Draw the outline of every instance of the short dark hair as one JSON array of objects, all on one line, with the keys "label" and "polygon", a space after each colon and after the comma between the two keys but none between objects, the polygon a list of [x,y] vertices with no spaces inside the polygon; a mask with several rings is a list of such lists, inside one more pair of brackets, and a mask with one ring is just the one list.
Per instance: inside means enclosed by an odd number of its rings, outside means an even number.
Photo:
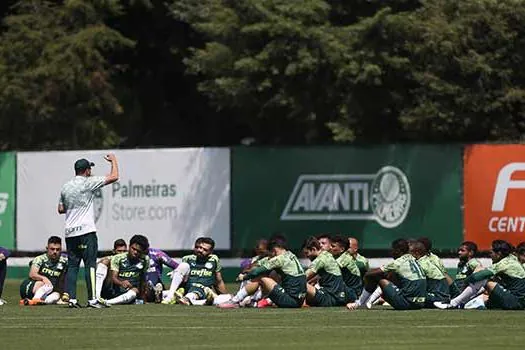
[{"label": "short dark hair", "polygon": [[118,239],[114,241],[114,249],[119,248],[117,247],[127,246],[126,241],[125,243],[124,239]]},{"label": "short dark hair", "polygon": [[47,244],[59,244],[61,245],[62,243],[61,238],[57,236],[53,236],[49,237],[49,238],[47,242]]},{"label": "short dark hair", "polygon": [[504,257],[505,257],[509,256],[512,252],[514,247],[509,243],[507,241],[501,240],[495,240],[493,241],[492,242],[492,250],[497,253],[499,253]]},{"label": "short dark hair", "polygon": [[321,246],[319,241],[316,237],[310,236],[303,242],[303,244],[302,248],[305,249],[310,250],[314,249],[319,250],[321,249]]},{"label": "short dark hair", "polygon": [[345,251],[349,249],[349,240],[345,237],[339,235],[335,235],[337,236],[332,237],[331,242],[337,244],[341,245],[344,249]]},{"label": "short dark hair", "polygon": [[521,254],[525,254],[525,242],[522,242],[518,244],[516,248],[517,253],[521,255]]},{"label": "short dark hair", "polygon": [[149,249],[149,242],[147,238],[145,236],[141,235],[135,235],[131,238],[130,242],[130,246],[134,244],[136,244],[138,245],[145,251]]},{"label": "short dark hair", "polygon": [[195,245],[202,243],[210,245],[212,250],[214,249],[215,245],[215,243],[213,239],[209,237],[200,237],[195,241]]},{"label": "short dark hair", "polygon": [[275,238],[271,240],[270,241],[268,244],[268,250],[270,250],[270,251],[275,248],[278,248],[287,249],[287,244],[286,240],[284,240],[277,238]]},{"label": "short dark hair", "polygon": [[416,240],[420,242],[424,245],[426,252],[429,253],[430,253],[432,249],[432,241],[427,237],[421,237]]},{"label": "short dark hair", "polygon": [[402,254],[407,254],[409,251],[409,245],[408,240],[401,238],[393,241],[391,245],[392,249],[393,249],[401,253]]},{"label": "short dark hair", "polygon": [[465,246],[469,251],[473,252],[474,255],[476,255],[478,251],[478,247],[476,243],[471,241],[465,241],[461,243],[460,246]]},{"label": "short dark hair", "polygon": [[285,234],[279,233],[275,233],[268,239],[269,243],[271,241],[279,241],[285,243],[283,244],[287,244],[287,238],[283,235]]},{"label": "short dark hair", "polygon": [[328,234],[321,234],[316,236],[317,240],[319,240],[325,238],[331,241],[332,239],[332,237]]}]

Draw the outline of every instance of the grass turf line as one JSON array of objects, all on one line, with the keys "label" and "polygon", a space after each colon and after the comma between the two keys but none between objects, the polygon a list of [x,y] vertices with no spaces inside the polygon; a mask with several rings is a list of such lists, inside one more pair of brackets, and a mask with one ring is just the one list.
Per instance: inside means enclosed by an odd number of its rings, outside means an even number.
[{"label": "grass turf line", "polygon": [[[301,349],[447,349],[468,349],[521,348],[525,337],[525,316],[523,312],[483,311],[451,311],[429,310],[398,312],[385,308],[349,312],[342,308],[309,308],[296,310],[278,309],[252,309],[222,310],[212,307],[189,307],[178,305],[171,306],[150,304],[133,306],[115,306],[109,309],[69,309],[58,306],[23,307],[18,305],[18,293],[19,281],[8,280],[4,296],[10,304],[0,307],[0,344],[2,349],[56,349],[62,347],[69,349]],[[79,292],[83,292],[85,288],[79,284]],[[235,289],[236,285],[228,285],[231,291]]]}]

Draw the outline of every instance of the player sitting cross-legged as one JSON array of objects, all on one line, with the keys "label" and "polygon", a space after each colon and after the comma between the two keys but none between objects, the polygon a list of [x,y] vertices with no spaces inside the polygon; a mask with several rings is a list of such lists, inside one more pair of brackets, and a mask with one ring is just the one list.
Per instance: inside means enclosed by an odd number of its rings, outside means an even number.
[{"label": "player sitting cross-legged", "polygon": [[114,247],[111,255],[106,256],[102,258],[97,262],[96,275],[96,286],[95,290],[97,299],[102,296],[102,290],[106,291],[111,290],[112,283],[111,281],[112,279],[110,274],[108,274],[108,270],[110,269],[111,259],[115,255],[128,252],[127,243],[122,239],[118,239],[114,241]]},{"label": "player sitting cross-legged", "polygon": [[162,282],[163,266],[167,266],[172,269],[176,269],[179,265],[174,259],[169,256],[163,251],[159,249],[149,248],[149,252],[150,264],[148,269],[147,278],[147,291],[146,293],[148,302],[152,302],[159,303],[162,301],[162,297],[164,289],[164,285]]},{"label": "player sitting cross-legged", "polygon": [[[347,304],[347,309],[354,310],[365,305],[371,295],[378,285],[382,290],[384,299],[396,310],[405,310],[420,309],[424,306],[426,295],[426,278],[415,258],[409,252],[409,245],[407,240],[403,239],[397,239],[392,244],[392,255],[395,260],[379,268],[369,270],[365,275],[365,287],[358,301]],[[396,285],[390,280],[395,279]]]},{"label": "player sitting cross-legged", "polygon": [[[287,250],[284,241],[276,239],[270,241],[269,247],[271,258],[250,271],[246,273],[240,273],[237,279],[241,281],[251,280],[258,283],[251,283],[241,288],[235,296],[229,301],[218,305],[221,308],[238,308],[241,301],[248,295],[253,295],[260,286],[264,295],[265,293],[272,302],[279,307],[288,308],[300,308],[303,304],[306,294],[306,276],[298,258],[292,252]],[[280,276],[280,284],[268,275],[273,270]]]},{"label": "player sitting cross-legged", "polygon": [[[164,293],[163,304],[171,304],[178,303],[186,305],[203,305],[213,303],[217,296],[216,291],[220,294],[228,294],[227,290],[222,277],[220,259],[214,254],[212,254],[215,244],[214,240],[208,237],[201,237],[196,240],[194,247],[194,254],[182,257],[182,263],[173,271],[172,280],[169,291]],[[185,295],[178,291],[179,287],[183,287],[185,291]],[[223,298],[229,298],[229,295]]]},{"label": "player sitting cross-legged", "polygon": [[67,268],[67,257],[61,255],[62,248],[61,241],[61,237],[53,236],[48,239],[45,254],[40,255],[33,259],[30,265],[29,278],[23,281],[20,287],[20,294],[22,299],[19,304],[23,305],[56,304],[60,298],[60,292],[62,292],[64,279]]},{"label": "player sitting cross-legged", "polygon": [[320,242],[314,237],[310,237],[305,242],[303,246],[304,255],[308,257],[313,262],[306,272],[306,278],[309,279],[315,276],[319,276],[319,288],[316,288],[310,284],[307,284],[307,290],[306,301],[308,305],[313,306],[327,307],[336,306],[342,306],[351,301],[355,301],[357,297],[354,292],[345,285],[339,265],[331,253],[321,249]]},{"label": "player sitting cross-legged", "polygon": [[119,254],[112,257],[110,270],[112,282],[112,288],[108,299],[99,298],[99,302],[105,306],[120,304],[129,304],[135,301],[139,296],[144,302],[146,291],[146,275],[149,264],[149,259],[148,255],[149,243],[147,238],[141,235],[134,235],[130,240],[128,252]]}]

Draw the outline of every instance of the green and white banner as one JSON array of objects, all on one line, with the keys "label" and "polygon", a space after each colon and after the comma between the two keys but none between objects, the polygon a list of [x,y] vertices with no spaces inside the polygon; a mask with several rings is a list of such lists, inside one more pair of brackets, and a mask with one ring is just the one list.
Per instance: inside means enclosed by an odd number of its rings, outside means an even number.
[{"label": "green and white banner", "polygon": [[4,153],[0,153],[0,246],[11,249],[15,249],[15,213],[16,201],[15,192],[16,170],[16,160],[15,153],[11,152]]},{"label": "green and white banner", "polygon": [[[135,234],[145,234],[150,240],[150,246],[167,250],[191,249],[196,238],[200,236],[211,236],[216,242],[216,249],[230,249],[230,153],[228,149],[212,148],[187,148],[181,149],[131,150],[115,150],[121,175],[118,182],[101,189],[95,202],[95,214],[100,250],[112,249],[114,240],[119,238],[128,239]],[[96,163],[92,170],[93,175],[107,175],[111,166],[102,158],[109,151],[70,151],[66,152],[18,152],[17,193],[17,250],[22,251],[42,250],[49,235],[64,236],[64,216],[57,213],[58,200],[62,185],[74,176],[73,163],[81,157]]]}]

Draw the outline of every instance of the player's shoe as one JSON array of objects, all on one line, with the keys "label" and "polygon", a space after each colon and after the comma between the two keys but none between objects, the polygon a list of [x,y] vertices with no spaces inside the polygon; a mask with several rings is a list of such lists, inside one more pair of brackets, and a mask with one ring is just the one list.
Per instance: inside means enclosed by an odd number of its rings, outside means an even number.
[{"label": "player's shoe", "polygon": [[82,308],[82,307],[78,302],[77,300],[69,300],[68,304],[68,308]]},{"label": "player's shoe", "polygon": [[191,301],[185,296],[181,293],[178,292],[180,291],[176,291],[174,294],[174,297],[177,303],[184,305],[188,305],[186,306],[192,305]]},{"label": "player's shoe", "polygon": [[86,305],[90,308],[94,308],[98,309],[105,308],[109,308],[110,306],[105,299],[101,298],[97,298],[99,299],[96,299],[88,301],[88,305]]},{"label": "player's shoe", "polygon": [[218,295],[209,287],[204,287],[206,303],[207,304],[212,306],[215,299]]},{"label": "player's shoe", "polygon": [[217,305],[218,308],[225,309],[236,309],[240,307],[239,304],[240,303],[236,303],[230,300],[224,303]]},{"label": "player's shoe", "polygon": [[43,300],[39,299],[31,299],[25,298],[21,300],[20,301],[19,305],[32,306],[41,305],[45,305],[45,303]]},{"label": "player's shoe", "polygon": [[262,308],[271,307],[272,305],[272,301],[267,298],[263,298],[257,302],[257,308]]},{"label": "player's shoe", "polygon": [[455,309],[459,308],[458,306],[454,306],[448,303],[438,302],[434,302],[433,304],[436,308],[441,309]]},{"label": "player's shoe", "polygon": [[161,303],[162,301],[162,297],[163,287],[162,283],[157,283],[154,287],[155,304],[156,303]]},{"label": "player's shoe", "polygon": [[4,300],[0,298],[0,306],[2,306],[8,303]]},{"label": "player's shoe", "polygon": [[172,305],[177,304],[177,302],[175,298],[170,298],[172,299],[165,299],[161,301],[161,304],[166,305]]}]

